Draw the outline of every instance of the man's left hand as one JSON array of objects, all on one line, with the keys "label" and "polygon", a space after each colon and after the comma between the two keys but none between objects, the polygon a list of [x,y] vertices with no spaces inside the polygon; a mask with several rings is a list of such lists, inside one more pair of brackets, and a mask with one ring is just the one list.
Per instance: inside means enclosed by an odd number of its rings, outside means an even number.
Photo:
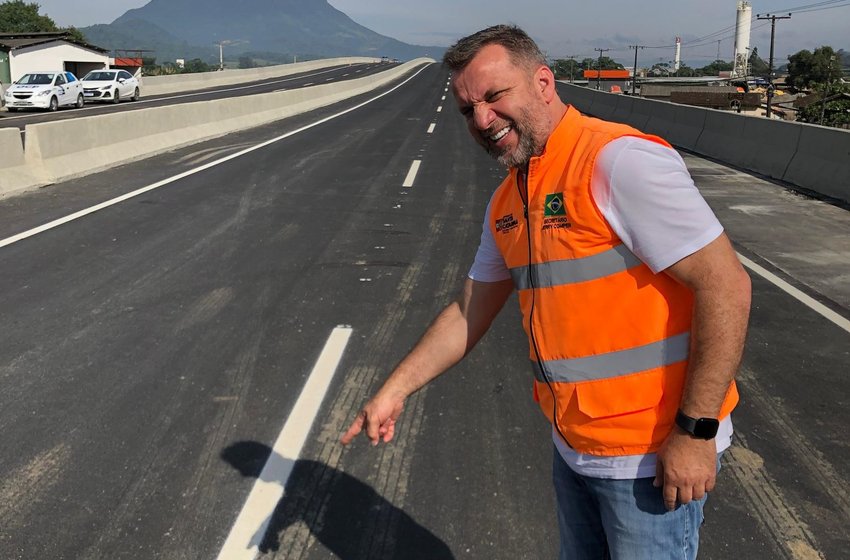
[{"label": "man's left hand", "polygon": [[709,492],[713,490],[716,482],[716,445],[714,439],[704,440],[696,438],[675,427],[657,452],[656,476],[653,485],[661,488],[665,507],[672,512],[678,503],[685,504],[693,500],[700,500]]}]

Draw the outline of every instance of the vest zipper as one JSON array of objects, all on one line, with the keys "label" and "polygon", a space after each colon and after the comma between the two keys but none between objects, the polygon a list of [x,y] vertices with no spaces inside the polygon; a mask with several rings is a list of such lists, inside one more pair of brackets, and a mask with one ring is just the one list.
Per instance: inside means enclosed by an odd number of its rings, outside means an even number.
[{"label": "vest zipper", "polygon": [[534,331],[534,315],[536,296],[536,288],[532,266],[532,246],[528,208],[528,202],[530,198],[527,176],[521,170],[517,170],[517,187],[523,206],[523,211],[526,227],[526,235],[528,247],[528,257],[527,261],[528,281],[531,291],[531,302],[529,314],[529,335],[535,354],[538,368],[553,398],[553,426],[561,438],[569,447],[573,448],[561,430],[558,421],[558,404],[551,380],[544,367]]}]

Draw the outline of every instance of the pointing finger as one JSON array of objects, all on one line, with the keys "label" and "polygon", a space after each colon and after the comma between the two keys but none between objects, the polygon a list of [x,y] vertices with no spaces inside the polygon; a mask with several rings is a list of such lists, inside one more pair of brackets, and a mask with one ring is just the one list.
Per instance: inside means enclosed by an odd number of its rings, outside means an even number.
[{"label": "pointing finger", "polygon": [[360,413],[352,423],[347,432],[341,437],[340,442],[344,445],[348,445],[363,429],[365,418],[365,414]]}]

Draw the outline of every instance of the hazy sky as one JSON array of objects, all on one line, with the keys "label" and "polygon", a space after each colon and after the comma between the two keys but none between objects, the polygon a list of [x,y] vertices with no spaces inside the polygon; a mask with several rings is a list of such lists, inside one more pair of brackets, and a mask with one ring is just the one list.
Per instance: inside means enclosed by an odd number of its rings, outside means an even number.
[{"label": "hazy sky", "polygon": [[[459,37],[493,24],[506,22],[518,24],[531,34],[552,59],[575,55],[582,58],[596,56],[595,48],[611,48],[605,54],[624,62],[631,62],[633,55],[627,45],[665,46],[671,47],[640,50],[640,65],[672,59],[674,36],[679,35],[683,40],[682,59],[693,65],[702,65],[716,59],[719,47],[721,59],[732,59],[737,0],[597,0],[593,1],[545,0],[425,0],[329,0],[331,4],[359,23],[377,32],[413,44],[447,46]],[[827,3],[815,0],[752,0],[753,14],[796,11],[790,20],[777,21],[775,55],[780,64],[791,54],[805,48],[811,50],[824,44],[850,51],[850,0],[835,0],[832,9],[804,12],[801,7]],[[60,25],[84,26],[99,23],[109,23],[129,9],[144,6],[149,0],[33,0]],[[770,40],[770,22],[757,21],[753,24],[751,46],[757,47],[762,58],[768,59]],[[704,40],[698,39],[721,32]]]}]

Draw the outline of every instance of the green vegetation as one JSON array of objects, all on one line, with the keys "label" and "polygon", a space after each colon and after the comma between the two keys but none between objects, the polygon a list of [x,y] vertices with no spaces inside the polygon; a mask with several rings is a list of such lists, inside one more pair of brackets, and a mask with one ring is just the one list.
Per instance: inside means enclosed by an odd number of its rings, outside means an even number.
[{"label": "green vegetation", "polygon": [[821,46],[813,52],[803,50],[788,57],[788,75],[787,83],[797,90],[811,89],[838,81],[842,76],[842,67],[846,56],[843,51],[835,52],[831,46]]},{"label": "green vegetation", "polygon": [[557,79],[568,79],[572,76],[574,78],[583,78],[583,70],[596,70],[601,68],[603,70],[622,70],[626,68],[623,65],[618,63],[609,57],[604,56],[600,58],[586,58],[579,62],[573,59],[557,59],[553,62],[552,69]]},{"label": "green vegetation", "polygon": [[757,76],[769,79],[770,70],[768,62],[764,61],[758,54],[758,48],[754,46],[748,60],[749,74],[752,76]]},{"label": "green vegetation", "polygon": [[816,94],[822,99],[828,99],[825,103],[821,101],[813,103],[798,111],[797,121],[834,127],[850,128],[850,98],[836,95],[842,93],[850,93],[850,87],[842,84],[833,84],[824,88]]},{"label": "green vegetation", "polygon": [[149,76],[198,73],[218,70],[218,66],[209,64],[205,62],[200,58],[196,58],[186,61],[182,68],[172,61],[167,61],[161,64],[156,64],[156,58],[152,57],[143,57],[143,74]]},{"label": "green vegetation", "polygon": [[82,42],[86,42],[86,36],[74,27],[59,28],[49,16],[39,14],[40,5],[36,3],[27,3],[22,0],[8,0],[0,4],[0,32],[5,33],[63,32],[67,33],[71,39]]},{"label": "green vegetation", "polygon": [[[683,64],[676,73],[673,69],[673,64],[669,62],[659,62],[652,65],[649,69],[649,74],[657,76],[674,76],[684,77],[707,76],[717,76],[720,72],[732,70],[734,64],[721,60],[716,60],[701,68],[693,68]],[[587,69],[596,69],[599,65],[599,59],[586,58],[581,61],[577,61],[573,59],[556,59],[553,63],[552,67],[557,79],[569,79],[572,74],[573,79],[582,78],[582,72]],[[613,69],[625,69],[624,66],[607,57],[602,57],[602,70]],[[763,62],[766,75],[767,65]],[[758,58],[757,51],[753,54]]]},{"label": "green vegetation", "polygon": [[845,69],[850,67],[850,53],[840,50],[836,52],[829,46],[821,46],[813,51],[803,50],[788,57],[789,58],[787,83],[797,90],[811,90],[819,100],[799,110],[797,117],[797,121],[828,126],[850,128],[850,97],[841,94],[850,94],[850,85],[840,82]]}]

